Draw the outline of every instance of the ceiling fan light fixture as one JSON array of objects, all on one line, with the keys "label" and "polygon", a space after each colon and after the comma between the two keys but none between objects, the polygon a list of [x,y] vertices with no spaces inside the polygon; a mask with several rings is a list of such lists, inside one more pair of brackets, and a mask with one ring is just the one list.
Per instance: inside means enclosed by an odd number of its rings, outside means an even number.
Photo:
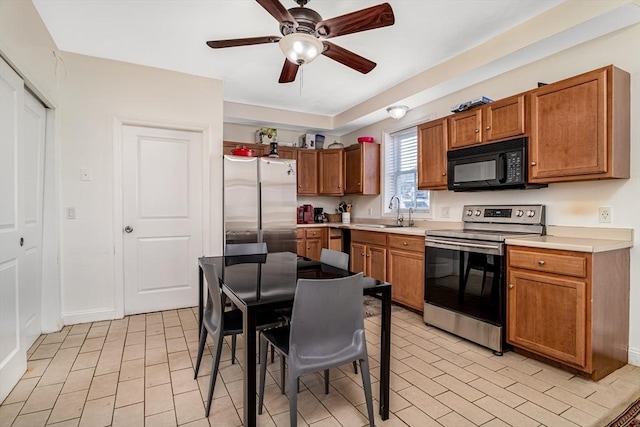
[{"label": "ceiling fan light fixture", "polygon": [[397,120],[400,119],[405,116],[406,112],[408,111],[409,107],[404,105],[395,105],[387,108],[386,110],[390,117],[391,117]]},{"label": "ceiling fan light fixture", "polygon": [[310,63],[323,52],[324,47],[321,41],[317,38],[311,35],[302,33],[290,33],[281,38],[279,42],[280,49],[286,56],[288,60],[295,64],[301,65]]}]

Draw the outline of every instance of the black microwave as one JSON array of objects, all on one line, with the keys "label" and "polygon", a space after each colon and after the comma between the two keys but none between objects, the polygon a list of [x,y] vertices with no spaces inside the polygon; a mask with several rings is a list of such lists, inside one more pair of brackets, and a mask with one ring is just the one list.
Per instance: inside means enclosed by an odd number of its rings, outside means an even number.
[{"label": "black microwave", "polygon": [[507,189],[526,189],[547,187],[547,184],[527,184],[528,167],[527,154],[527,138],[518,138],[516,139],[447,151],[447,158],[448,189],[455,191],[473,191]]}]

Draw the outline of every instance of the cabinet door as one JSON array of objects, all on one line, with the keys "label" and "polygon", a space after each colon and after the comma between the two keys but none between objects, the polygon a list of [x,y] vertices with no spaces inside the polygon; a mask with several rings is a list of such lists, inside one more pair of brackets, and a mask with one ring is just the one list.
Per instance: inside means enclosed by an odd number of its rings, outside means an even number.
[{"label": "cabinet door", "polygon": [[296,148],[288,147],[282,147],[278,146],[278,152],[279,158],[286,159],[297,159],[297,150]]},{"label": "cabinet door", "polygon": [[529,150],[530,167],[529,171],[530,181],[543,183],[561,181],[571,177],[578,179],[583,175],[607,173],[608,158],[607,137],[607,69],[603,69],[542,87],[532,92],[531,99],[531,134]]},{"label": "cabinet door", "polygon": [[437,120],[420,125],[418,129],[418,189],[447,189],[447,161],[448,119]]},{"label": "cabinet door", "polygon": [[305,239],[303,238],[298,238],[296,241],[297,245],[297,249],[296,251],[297,255],[302,256],[306,256],[306,250]]},{"label": "cabinet door", "polygon": [[362,194],[363,184],[362,177],[363,165],[362,156],[363,152],[361,148],[361,144],[355,147],[349,147],[344,150],[345,154],[345,194]]},{"label": "cabinet door", "polygon": [[390,249],[389,254],[389,282],[392,283],[392,299],[422,312],[424,308],[424,254],[419,252],[405,251]]},{"label": "cabinet door", "polygon": [[367,257],[367,249],[365,245],[357,243],[351,243],[350,264],[350,271],[357,273],[362,272],[366,274],[365,270]]},{"label": "cabinet door", "polygon": [[586,337],[588,313],[587,283],[583,281],[511,269],[508,274],[509,281],[507,293],[507,335],[509,343],[542,355],[582,368],[586,367],[587,347]]},{"label": "cabinet door", "polygon": [[311,239],[307,238],[306,241],[306,257],[316,260],[320,260],[321,251],[323,246],[322,238],[315,238]]},{"label": "cabinet door", "polygon": [[387,254],[387,250],[385,247],[373,246],[367,246],[367,266],[365,274],[369,276],[379,280],[386,281],[387,273],[386,263]]},{"label": "cabinet door", "polygon": [[516,137],[525,134],[525,94],[504,99],[491,103],[484,107],[485,115],[484,119],[485,121],[484,125],[485,141],[491,141],[511,137]]},{"label": "cabinet door", "polygon": [[297,194],[306,195],[317,195],[318,191],[318,180],[317,176],[318,160],[318,153],[316,150],[306,149],[297,150],[297,181],[298,187]]},{"label": "cabinet door", "polygon": [[482,141],[482,109],[480,108],[468,111],[454,114],[449,120],[450,131],[449,136],[449,149],[453,149],[481,143]]},{"label": "cabinet door", "polygon": [[343,186],[343,168],[344,162],[343,158],[344,154],[344,149],[329,149],[327,150],[321,150],[319,154],[319,193],[325,195],[344,195]]}]

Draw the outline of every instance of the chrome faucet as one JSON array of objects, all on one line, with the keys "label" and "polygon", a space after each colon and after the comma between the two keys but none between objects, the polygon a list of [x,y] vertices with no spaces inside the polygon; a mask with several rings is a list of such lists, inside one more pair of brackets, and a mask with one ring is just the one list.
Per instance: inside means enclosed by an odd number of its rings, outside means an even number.
[{"label": "chrome faucet", "polygon": [[409,227],[413,227],[414,226],[414,222],[412,218],[413,209],[411,206],[409,209],[409,221],[408,225]]},{"label": "chrome faucet", "polygon": [[401,217],[400,210],[400,200],[398,196],[394,195],[390,200],[389,209],[393,209],[393,200],[397,198],[397,211],[396,226],[402,227],[404,219],[402,215]]}]

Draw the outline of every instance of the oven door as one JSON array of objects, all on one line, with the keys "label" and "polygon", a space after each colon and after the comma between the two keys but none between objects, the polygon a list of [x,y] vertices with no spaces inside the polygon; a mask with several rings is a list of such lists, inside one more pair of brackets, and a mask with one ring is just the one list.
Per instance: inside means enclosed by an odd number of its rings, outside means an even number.
[{"label": "oven door", "polygon": [[504,275],[505,269],[504,244],[497,242],[484,242],[432,237],[428,236],[425,241],[425,302],[456,313],[498,326],[502,326],[505,318],[505,284]]}]

